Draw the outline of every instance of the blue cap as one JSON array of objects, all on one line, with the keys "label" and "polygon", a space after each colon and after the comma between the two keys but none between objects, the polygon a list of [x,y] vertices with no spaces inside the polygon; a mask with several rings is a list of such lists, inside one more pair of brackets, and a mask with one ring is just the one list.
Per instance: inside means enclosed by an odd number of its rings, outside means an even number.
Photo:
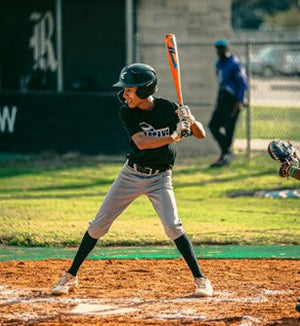
[{"label": "blue cap", "polygon": [[221,39],[223,40],[218,40],[213,44],[217,47],[227,47],[228,45],[228,41],[225,39]]}]

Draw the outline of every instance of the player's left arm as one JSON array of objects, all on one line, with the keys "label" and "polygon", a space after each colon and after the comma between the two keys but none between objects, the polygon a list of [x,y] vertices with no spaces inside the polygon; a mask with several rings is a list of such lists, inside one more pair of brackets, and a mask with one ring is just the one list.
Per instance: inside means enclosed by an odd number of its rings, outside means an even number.
[{"label": "player's left arm", "polygon": [[231,71],[231,72],[234,82],[236,86],[236,102],[234,106],[232,115],[235,117],[236,116],[240,113],[242,109],[246,104],[246,95],[248,87],[248,79],[245,68],[244,68],[236,56],[232,62]]},{"label": "player's left arm", "polygon": [[245,68],[243,67],[239,61],[236,61],[234,65],[234,69],[233,67],[236,82],[237,88],[237,95],[236,93],[237,98],[237,102],[241,108],[244,103],[248,86],[248,79]]},{"label": "player's left arm", "polygon": [[191,125],[191,131],[193,136],[199,139],[207,138],[206,137],[206,132],[201,122],[196,120]]}]

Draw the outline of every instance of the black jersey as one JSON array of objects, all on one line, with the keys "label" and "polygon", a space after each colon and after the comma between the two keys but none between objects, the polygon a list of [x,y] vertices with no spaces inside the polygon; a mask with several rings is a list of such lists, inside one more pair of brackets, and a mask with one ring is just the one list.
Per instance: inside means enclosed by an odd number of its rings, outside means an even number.
[{"label": "black jersey", "polygon": [[154,101],[154,108],[150,111],[134,108],[130,108],[125,104],[120,109],[120,117],[123,125],[130,137],[130,142],[131,152],[127,154],[127,158],[133,162],[144,167],[161,170],[171,168],[173,167],[176,156],[176,145],[172,143],[153,149],[149,149],[139,150],[131,138],[135,133],[143,131],[145,135],[157,137],[170,136],[175,129],[179,120],[176,112],[177,106],[176,104],[165,99],[155,98]]}]

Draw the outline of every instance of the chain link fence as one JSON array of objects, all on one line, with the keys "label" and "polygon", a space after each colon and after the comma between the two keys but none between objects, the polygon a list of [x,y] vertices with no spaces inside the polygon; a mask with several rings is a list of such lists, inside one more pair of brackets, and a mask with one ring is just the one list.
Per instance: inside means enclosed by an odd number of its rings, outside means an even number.
[{"label": "chain link fence", "polygon": [[[300,129],[298,125],[300,121],[300,40],[291,42],[285,41],[238,41],[230,41],[231,52],[236,54],[246,69],[249,78],[248,103],[240,115],[235,132],[233,147],[235,152],[245,153],[248,160],[256,158],[258,152],[266,152],[268,142],[274,139],[290,140],[300,151]],[[189,100],[186,104],[191,105],[195,113],[200,116],[202,122],[207,123],[211,116],[215,103],[215,98],[217,87],[214,65],[216,54],[213,43],[199,42],[200,43],[179,42],[179,47],[181,62],[182,78],[185,98]],[[165,56],[163,47],[161,43],[139,43],[140,52],[138,57],[141,62],[153,63],[161,71],[160,80],[161,90],[168,89],[172,92],[164,95],[171,99],[174,91],[166,61],[161,59]],[[195,146],[195,152],[200,151]],[[274,163],[270,159],[270,164]],[[208,148],[205,153],[208,154]]]},{"label": "chain link fence", "polygon": [[300,116],[300,41],[294,42],[288,42],[260,42],[232,43],[231,49],[240,59],[247,71],[249,78],[248,105],[242,113],[239,120],[236,130],[235,139],[235,148],[242,150],[246,150],[249,159],[253,158],[258,151],[265,151],[270,140],[276,139],[289,140],[300,150],[300,130],[299,126]]}]

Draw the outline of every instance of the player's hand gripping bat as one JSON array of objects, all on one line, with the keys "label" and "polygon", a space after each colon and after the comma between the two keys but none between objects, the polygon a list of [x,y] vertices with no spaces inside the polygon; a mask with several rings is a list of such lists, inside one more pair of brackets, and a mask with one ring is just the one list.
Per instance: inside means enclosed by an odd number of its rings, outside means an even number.
[{"label": "player's hand gripping bat", "polygon": [[[165,46],[168,59],[170,68],[174,83],[176,92],[177,94],[179,107],[184,105],[183,104],[183,100],[181,84],[180,68],[178,51],[177,49],[177,45],[176,38],[174,34],[169,34],[165,36]],[[186,137],[190,135],[191,133],[190,128],[186,128],[188,129],[182,130],[182,136]],[[183,116],[181,120],[186,120]]]}]

